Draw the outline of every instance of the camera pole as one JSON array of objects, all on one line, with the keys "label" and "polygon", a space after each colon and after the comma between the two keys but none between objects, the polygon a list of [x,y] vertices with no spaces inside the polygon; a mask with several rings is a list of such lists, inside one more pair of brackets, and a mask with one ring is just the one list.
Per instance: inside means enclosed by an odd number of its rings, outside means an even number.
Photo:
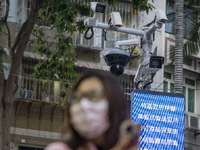
[{"label": "camera pole", "polygon": [[152,53],[152,48],[153,40],[152,35],[157,29],[162,27],[163,23],[164,22],[159,22],[157,19],[155,22],[152,26],[144,28],[142,31],[140,30],[130,28],[120,27],[110,26],[112,25],[108,24],[97,22],[97,17],[92,17],[94,18],[87,18],[84,22],[85,26],[89,27],[90,28],[94,28],[92,27],[99,28],[114,31],[119,32],[136,35],[142,37],[142,58],[141,63],[138,68],[136,73],[134,81],[136,85],[136,88],[150,90],[151,86],[149,85],[153,82],[153,78],[155,75],[157,70],[152,72],[153,71],[144,71],[144,70],[147,65],[144,65],[144,62],[148,60],[151,56],[153,52]]}]

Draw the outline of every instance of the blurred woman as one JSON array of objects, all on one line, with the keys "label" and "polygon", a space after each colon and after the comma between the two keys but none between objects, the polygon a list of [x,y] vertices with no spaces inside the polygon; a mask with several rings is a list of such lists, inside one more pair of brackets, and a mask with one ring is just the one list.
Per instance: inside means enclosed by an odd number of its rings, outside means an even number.
[{"label": "blurred woman", "polygon": [[[88,71],[78,80],[74,87],[72,92],[72,96],[70,100],[70,106],[68,110],[69,126],[71,130],[71,136],[70,140],[66,142],[67,147],[66,150],[72,149],[73,150],[122,150],[131,149],[133,150],[138,148],[138,140],[140,129],[140,124],[133,124],[129,119],[128,103],[125,97],[125,95],[116,77],[108,72],[98,71]],[[54,150],[50,148],[46,150]]]}]

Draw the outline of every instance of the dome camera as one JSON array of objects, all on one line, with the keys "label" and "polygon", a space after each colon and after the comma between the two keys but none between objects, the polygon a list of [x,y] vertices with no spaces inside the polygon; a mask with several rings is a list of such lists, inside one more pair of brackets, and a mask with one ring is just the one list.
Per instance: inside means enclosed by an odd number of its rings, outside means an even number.
[{"label": "dome camera", "polygon": [[130,57],[129,53],[126,52],[122,50],[118,49],[115,49],[107,51],[104,55],[104,59],[107,65],[110,66],[110,72],[118,76],[123,74],[124,70],[124,68],[128,63],[130,61]]}]

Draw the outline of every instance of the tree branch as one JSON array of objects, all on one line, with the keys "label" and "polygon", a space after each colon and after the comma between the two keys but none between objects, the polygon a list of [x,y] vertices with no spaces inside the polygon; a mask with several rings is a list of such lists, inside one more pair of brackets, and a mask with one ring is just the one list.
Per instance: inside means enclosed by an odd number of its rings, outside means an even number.
[{"label": "tree branch", "polygon": [[18,45],[24,30],[25,30],[25,29],[27,22],[25,22],[21,25],[23,26],[21,27],[19,32],[18,33],[14,43],[12,47],[12,52],[14,53],[16,49],[17,45]]},{"label": "tree branch", "polygon": [[[32,2],[30,14],[27,19],[22,25],[22,27],[21,27],[19,32],[16,38],[14,45],[12,47],[12,51],[15,52],[16,50],[16,49],[20,43],[21,42],[24,40],[26,40],[22,38],[27,35],[29,36],[28,40],[30,37],[31,36],[27,34],[31,33],[35,24],[38,13],[42,6],[43,2],[44,1],[36,0]],[[29,28],[28,30],[26,29]],[[30,28],[30,31],[29,30]]]},{"label": "tree branch", "polygon": [[17,70],[16,70],[18,67],[14,65],[19,65],[22,57],[28,42],[30,38],[30,36],[33,30],[38,14],[38,13],[41,8],[44,1],[39,0],[35,0],[33,1],[32,1],[30,14],[29,15],[27,19],[24,24],[23,24],[15,42],[15,43],[12,48],[13,51],[17,51],[16,52],[14,56],[13,61],[14,62],[12,66],[13,66],[13,70],[12,70],[12,67],[10,71],[15,71],[10,73],[16,74],[17,72]]}]

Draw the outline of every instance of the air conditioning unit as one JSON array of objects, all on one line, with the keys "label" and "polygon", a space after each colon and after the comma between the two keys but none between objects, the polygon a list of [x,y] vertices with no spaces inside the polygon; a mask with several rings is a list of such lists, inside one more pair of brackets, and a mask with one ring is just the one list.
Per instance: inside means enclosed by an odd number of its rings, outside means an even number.
[{"label": "air conditioning unit", "polygon": [[84,34],[81,34],[82,38],[79,39],[81,39],[80,44],[86,46],[97,47],[101,47],[101,37],[100,33],[96,33],[94,30],[94,34],[92,38],[90,39],[86,39],[84,38]]},{"label": "air conditioning unit", "polygon": [[[92,29],[94,30],[93,37],[90,39],[85,39],[84,34],[85,33],[81,34],[83,33],[77,33],[74,38],[74,43],[77,45],[81,45],[85,47],[101,47],[102,41],[102,31],[101,31],[98,29]],[[89,37],[91,33],[89,31],[87,36]]]},{"label": "air conditioning unit", "polygon": [[187,113],[186,115],[188,116],[184,118],[187,119],[185,121],[185,125],[186,123],[185,128],[187,124],[188,128],[188,129],[193,130],[200,130],[200,117],[199,116],[192,113]]}]

